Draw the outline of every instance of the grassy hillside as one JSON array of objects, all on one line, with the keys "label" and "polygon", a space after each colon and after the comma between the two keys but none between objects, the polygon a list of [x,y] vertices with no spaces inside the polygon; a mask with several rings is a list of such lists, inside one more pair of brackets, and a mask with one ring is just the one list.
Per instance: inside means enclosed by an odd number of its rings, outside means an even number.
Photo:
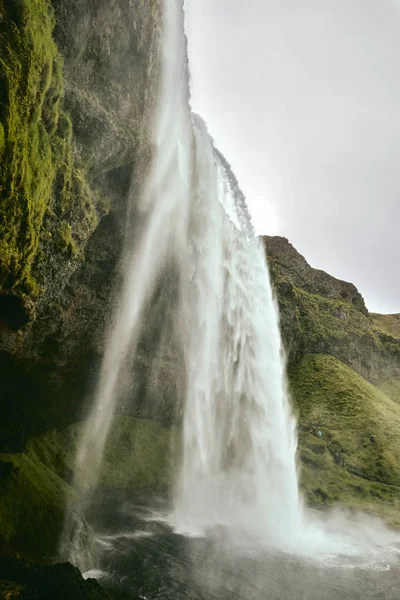
[{"label": "grassy hillside", "polygon": [[302,488],[307,502],[313,505],[329,505],[334,503],[383,515],[393,524],[400,525],[400,453],[400,404],[382,390],[372,385],[338,359],[327,355],[308,355],[289,369],[291,391],[301,430],[299,437],[299,453]]},{"label": "grassy hillside", "polygon": [[379,388],[383,391],[395,402],[400,403],[400,378],[393,378],[384,380],[379,383]]},{"label": "grassy hillside", "polygon": [[375,328],[396,338],[400,339],[400,314],[384,315],[379,314],[375,313],[370,313],[369,317],[375,327]]}]

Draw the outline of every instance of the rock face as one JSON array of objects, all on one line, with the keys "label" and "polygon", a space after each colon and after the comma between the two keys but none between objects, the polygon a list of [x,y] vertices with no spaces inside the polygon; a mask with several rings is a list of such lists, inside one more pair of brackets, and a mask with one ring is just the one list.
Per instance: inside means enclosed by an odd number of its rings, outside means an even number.
[{"label": "rock face", "polygon": [[281,329],[288,359],[289,390],[298,421],[299,435],[298,458],[301,490],[308,504],[322,506],[334,504],[381,515],[389,524],[400,527],[400,498],[398,492],[400,481],[399,433],[400,429],[400,337],[398,315],[369,315],[361,296],[353,284],[340,281],[321,271],[312,268],[284,237],[263,237],[264,243],[280,311]]},{"label": "rock face", "polygon": [[[84,412],[83,401],[97,374],[112,297],[113,284],[118,283],[118,266],[123,248],[128,205],[134,207],[138,185],[146,170],[151,152],[148,135],[159,81],[159,49],[162,21],[160,0],[103,0],[99,2],[55,0],[0,1],[0,53],[7,58],[0,66],[0,152],[2,159],[0,182],[1,206],[0,237],[0,408],[2,416],[0,428],[0,450],[17,450],[23,448],[27,436],[65,421],[74,420]],[[24,175],[17,180],[13,177],[19,169]],[[31,110],[31,121],[24,113]],[[135,220],[134,208],[129,217]]]},{"label": "rock face", "polygon": [[353,284],[338,280],[322,271],[313,269],[293,247],[285,237],[264,237],[263,240],[280,309],[281,329],[289,362],[295,362],[307,354],[329,354],[344,362],[369,381],[375,382],[400,376],[400,334],[390,320],[391,328],[386,324],[388,317],[369,315],[361,295]]}]

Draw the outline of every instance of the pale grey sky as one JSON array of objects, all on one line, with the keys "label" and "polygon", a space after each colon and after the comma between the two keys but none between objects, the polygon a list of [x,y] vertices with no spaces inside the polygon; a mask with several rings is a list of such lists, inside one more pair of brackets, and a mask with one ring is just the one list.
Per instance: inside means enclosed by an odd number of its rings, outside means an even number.
[{"label": "pale grey sky", "polygon": [[400,312],[399,242],[400,198],[400,1],[386,0],[186,0],[186,23],[192,79],[192,106],[205,119],[218,146],[232,166],[246,196],[258,232],[287,237],[312,265],[357,285],[371,311]]}]

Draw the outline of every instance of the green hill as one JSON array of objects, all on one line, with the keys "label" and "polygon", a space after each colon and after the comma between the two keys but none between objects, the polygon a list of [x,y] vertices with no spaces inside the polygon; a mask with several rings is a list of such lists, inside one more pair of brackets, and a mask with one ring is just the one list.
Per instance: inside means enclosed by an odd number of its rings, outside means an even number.
[{"label": "green hill", "polygon": [[299,421],[299,464],[302,488],[307,502],[313,505],[327,505],[338,504],[383,515],[393,524],[400,525],[400,486],[400,404],[338,360],[328,355],[307,355],[289,369],[290,387],[295,408]]}]

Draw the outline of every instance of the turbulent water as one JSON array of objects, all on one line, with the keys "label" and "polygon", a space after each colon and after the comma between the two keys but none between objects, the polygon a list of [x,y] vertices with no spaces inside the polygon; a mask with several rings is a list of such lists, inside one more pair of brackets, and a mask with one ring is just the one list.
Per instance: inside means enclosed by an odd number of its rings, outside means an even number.
[{"label": "turbulent water", "polygon": [[[380,526],[365,519],[358,521],[331,517],[324,527],[337,542],[334,553],[325,538],[318,552],[311,555],[280,551],[269,544],[267,539],[238,537],[236,530],[230,527],[215,527],[199,538],[180,535],[157,517],[168,511],[168,506],[153,492],[149,498],[142,494],[132,494],[129,499],[104,498],[93,507],[92,519],[98,533],[97,543],[102,557],[95,568],[85,575],[98,578],[117,599],[204,600],[397,600],[400,571],[399,553],[400,546],[394,534],[389,535]],[[315,515],[321,532],[321,520]]]}]

